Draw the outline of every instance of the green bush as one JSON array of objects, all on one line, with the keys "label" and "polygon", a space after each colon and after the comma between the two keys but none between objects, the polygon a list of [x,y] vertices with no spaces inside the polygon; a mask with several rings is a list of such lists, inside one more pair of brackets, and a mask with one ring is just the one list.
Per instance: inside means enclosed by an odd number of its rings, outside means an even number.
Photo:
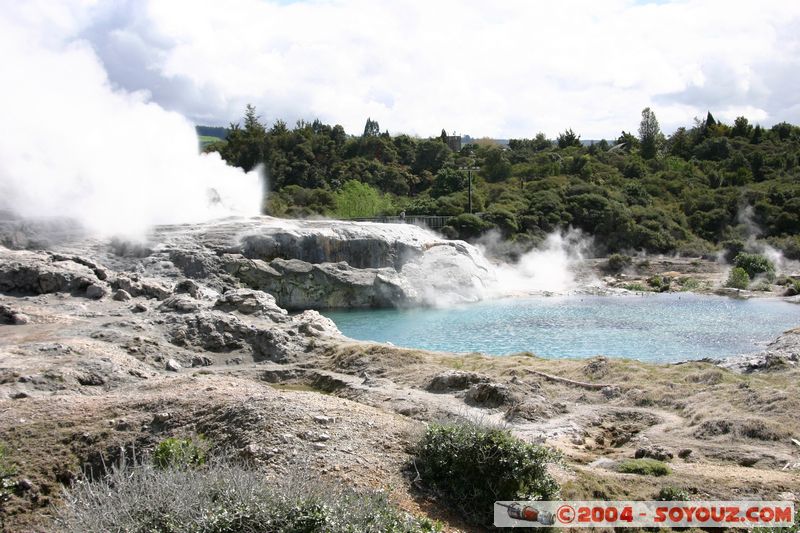
[{"label": "green bush", "polygon": [[775,266],[770,260],[762,255],[741,252],[734,259],[734,265],[745,270],[751,279],[760,274],[764,274],[767,280],[772,281],[775,276]]},{"label": "green bush", "polygon": [[761,280],[752,287],[752,290],[757,291],[766,292],[770,292],[772,289],[772,285],[766,280]]},{"label": "green bush", "polygon": [[747,289],[750,282],[750,277],[747,272],[747,271],[739,267],[737,267],[732,269],[726,282],[725,285],[727,287],[739,289]]},{"label": "green bush", "polygon": [[16,475],[16,469],[11,462],[7,448],[2,444],[0,444],[0,503],[5,502],[14,491],[17,485],[16,481],[12,478]]},{"label": "green bush", "polygon": [[658,493],[655,498],[656,501],[686,501],[690,500],[689,493],[684,489],[673,487],[662,487]]},{"label": "green bush", "polygon": [[786,259],[796,260],[800,260],[800,235],[790,235],[792,236],[778,237],[774,237],[769,240],[770,244],[780,250]]},{"label": "green bush", "polygon": [[112,531],[159,533],[263,533],[282,532],[308,533],[322,531],[335,533],[370,532],[419,533],[440,530],[437,525],[426,519],[415,519],[392,505],[384,492],[362,492],[330,486],[319,481],[316,477],[287,476],[278,482],[269,480],[263,473],[237,464],[212,461],[200,468],[157,468],[149,463],[128,467],[122,465],[114,467],[106,478],[93,482],[78,482],[66,491],[63,505],[57,510],[56,529],[68,533],[102,533]]},{"label": "green bush", "polygon": [[484,213],[483,218],[484,222],[494,225],[499,229],[504,237],[508,238],[519,230],[515,216],[507,210],[498,208],[494,208]]},{"label": "green bush", "polygon": [[493,225],[484,221],[476,215],[464,213],[450,220],[449,225],[456,229],[460,239],[469,239],[478,237],[484,232],[493,227]]},{"label": "green bush", "polygon": [[642,475],[657,476],[664,476],[670,474],[671,472],[669,468],[664,462],[648,458],[641,459],[632,459],[626,460],[620,463],[618,468],[619,472]]},{"label": "green bush", "polygon": [[391,199],[382,194],[377,190],[369,185],[355,180],[349,180],[344,185],[340,191],[335,194],[336,215],[341,218],[370,218],[385,214],[393,210]]},{"label": "green bush", "polygon": [[546,499],[558,494],[558,485],[547,471],[547,464],[558,459],[553,452],[543,447],[527,443],[515,437],[507,430],[471,423],[431,424],[417,446],[415,463],[423,484],[433,490],[470,522],[485,525],[491,524],[493,519],[493,502],[498,500],[537,499]]},{"label": "green bush", "polygon": [[721,245],[724,251],[724,258],[726,262],[732,263],[737,256],[744,251],[746,245],[744,241],[737,239],[722,241]]},{"label": "green bush", "polygon": [[658,292],[666,292],[670,290],[671,283],[669,278],[666,278],[659,275],[651,276],[647,281],[649,286],[654,290]]},{"label": "green bush", "polygon": [[609,256],[603,268],[606,272],[613,273],[618,273],[629,267],[632,263],[632,257],[625,255],[616,253]]},{"label": "green bush", "polygon": [[177,467],[198,466],[206,463],[206,453],[204,443],[199,439],[190,439],[168,438],[158,444],[153,454],[153,461],[155,465],[160,468]]}]

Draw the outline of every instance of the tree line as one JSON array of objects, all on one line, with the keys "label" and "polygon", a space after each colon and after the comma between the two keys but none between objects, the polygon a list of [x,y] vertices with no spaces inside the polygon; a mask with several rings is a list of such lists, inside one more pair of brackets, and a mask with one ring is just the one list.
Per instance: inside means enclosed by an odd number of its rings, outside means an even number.
[{"label": "tree line", "polygon": [[[741,246],[743,241],[754,236],[765,239],[791,257],[800,258],[800,128],[784,122],[765,129],[741,116],[729,125],[715,119],[711,114],[665,136],[652,109],[643,109],[637,133],[622,131],[618,138],[585,145],[571,128],[564,131],[553,140],[540,133],[531,138],[511,139],[505,147],[487,139],[470,142],[455,152],[448,144],[445,130],[439,137],[423,138],[381,132],[378,122],[368,118],[363,133],[349,136],[342,126],[300,121],[291,129],[281,119],[267,126],[249,105],[241,123],[229,126],[225,140],[206,146],[205,151],[217,151],[229,164],[250,170],[261,163],[266,167],[270,191],[264,203],[264,211],[275,216],[298,217],[314,216],[363,217],[382,215],[450,215],[455,217],[443,231],[448,237],[472,239],[492,229],[521,244],[535,245],[553,230],[577,227],[594,236],[597,244],[607,252],[642,250],[650,252],[703,255]],[[468,213],[467,167],[478,167],[473,176],[473,212]]]}]

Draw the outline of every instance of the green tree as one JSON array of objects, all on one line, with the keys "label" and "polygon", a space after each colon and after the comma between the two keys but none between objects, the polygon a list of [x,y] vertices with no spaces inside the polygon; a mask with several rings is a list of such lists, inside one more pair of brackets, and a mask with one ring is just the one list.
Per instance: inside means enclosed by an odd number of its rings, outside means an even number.
[{"label": "green tree", "polygon": [[254,106],[248,104],[246,108],[243,128],[238,124],[231,124],[226,138],[227,142],[220,150],[221,155],[228,163],[241,168],[248,172],[264,160],[264,146],[266,139],[266,131],[264,126],[260,121]]},{"label": "green tree", "polygon": [[642,110],[642,117],[639,128],[639,137],[641,154],[644,159],[653,159],[657,154],[663,142],[663,136],[654,112],[648,107]]},{"label": "green tree", "polygon": [[432,187],[430,193],[432,197],[436,198],[465,190],[468,184],[468,178],[462,171],[451,168],[443,168],[437,173]]},{"label": "green tree", "polygon": [[438,172],[450,158],[452,153],[446,145],[438,140],[427,139],[418,142],[414,162],[412,169],[413,173],[420,174],[426,170],[432,173]]},{"label": "green tree", "polygon": [[639,141],[637,137],[630,133],[626,132],[623,130],[620,136],[617,140],[617,144],[623,144],[625,151],[630,152],[639,147]]},{"label": "green tree", "polygon": [[493,147],[488,149],[484,158],[484,163],[482,169],[482,173],[488,182],[499,182],[508,179],[511,174],[512,167],[510,162],[502,149],[497,147]]},{"label": "green tree", "polygon": [[735,119],[733,129],[732,127],[731,134],[735,137],[739,137],[750,138],[753,132],[753,128],[750,124],[747,118],[740,116]]},{"label": "green tree", "polygon": [[392,209],[391,201],[381,194],[375,189],[367,184],[354,180],[350,180],[345,183],[341,190],[337,193],[335,198],[336,204],[336,213],[339,218],[371,218],[385,213]]},{"label": "green tree", "polygon": [[571,128],[570,128],[561,133],[557,138],[557,144],[560,149],[563,149],[572,146],[581,146],[580,140],[580,136],[575,134]]},{"label": "green tree", "polygon": [[378,122],[368,118],[365,124],[363,135],[365,137],[376,137],[380,135],[380,127]]}]

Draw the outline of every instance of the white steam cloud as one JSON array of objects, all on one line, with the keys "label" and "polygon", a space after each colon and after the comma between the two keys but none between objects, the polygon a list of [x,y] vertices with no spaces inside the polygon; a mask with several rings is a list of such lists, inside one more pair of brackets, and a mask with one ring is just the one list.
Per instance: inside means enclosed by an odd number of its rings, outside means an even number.
[{"label": "white steam cloud", "polygon": [[775,248],[765,241],[758,238],[764,233],[761,227],[756,223],[754,209],[751,205],[747,205],[745,208],[740,210],[737,215],[737,222],[743,227],[746,240],[745,247],[746,251],[759,253],[767,257],[775,266],[778,271],[797,270],[799,262],[787,260],[781,251]]},{"label": "white steam cloud", "polygon": [[227,214],[258,214],[262,195],[259,172],[247,174],[226,165],[216,154],[200,156],[194,127],[185,118],[148,101],[148,95],[113,89],[104,68],[89,45],[72,37],[78,14],[36,3],[4,4],[0,22],[0,47],[3,51],[3,82],[0,86],[0,209],[8,209],[24,217],[65,217],[77,219],[87,230],[104,235],[141,236],[153,224],[193,222]]},{"label": "white steam cloud", "polygon": [[587,238],[578,230],[571,229],[565,233],[555,232],[548,235],[542,245],[526,253],[514,264],[501,264],[496,268],[497,280],[489,287],[493,296],[521,295],[546,292],[559,293],[567,293],[580,287],[576,277],[576,272],[591,246],[591,239]]}]

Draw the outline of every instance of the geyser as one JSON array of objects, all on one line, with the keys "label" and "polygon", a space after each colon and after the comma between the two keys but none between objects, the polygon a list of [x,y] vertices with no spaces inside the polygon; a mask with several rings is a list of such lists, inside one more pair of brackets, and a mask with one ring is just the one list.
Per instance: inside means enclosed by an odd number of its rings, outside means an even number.
[{"label": "geyser", "polygon": [[54,217],[75,219],[93,233],[142,237],[147,229],[154,224],[192,222],[233,213],[249,215],[258,213],[263,195],[259,172],[246,173],[226,165],[217,154],[200,155],[194,127],[184,118],[149,101],[147,92],[130,93],[113,88],[95,52],[84,42],[76,39],[80,26],[79,17],[66,9],[51,17],[46,4],[38,7],[23,3],[5,5],[0,24],[0,44],[4,51],[4,82],[0,88],[0,116],[4,117],[0,140],[0,208],[28,218]]}]

